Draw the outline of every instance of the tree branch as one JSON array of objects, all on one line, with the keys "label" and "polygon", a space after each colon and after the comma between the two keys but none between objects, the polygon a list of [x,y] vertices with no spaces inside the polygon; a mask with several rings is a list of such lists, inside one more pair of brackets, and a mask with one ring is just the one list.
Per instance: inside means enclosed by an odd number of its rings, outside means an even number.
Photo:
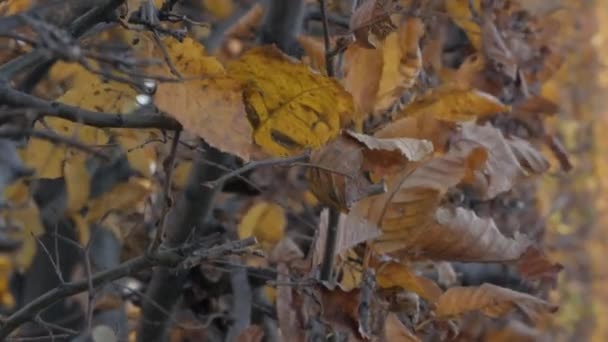
[{"label": "tree branch", "polygon": [[[215,196],[222,188],[208,189],[202,188],[201,184],[219,177],[226,171],[206,162],[208,160],[215,164],[223,164],[228,156],[215,149],[208,147],[203,154],[199,155],[190,172],[187,185],[169,214],[167,220],[167,235],[160,248],[174,248],[183,244],[191,236],[203,236],[208,232],[196,230],[200,223],[205,223],[213,207]],[[150,282],[146,294],[151,300],[144,303],[137,336],[139,342],[164,341],[170,324],[165,318],[167,312],[172,312],[181,295],[181,289],[185,281],[185,272],[172,271],[160,268],[156,269]],[[165,322],[165,324],[159,324],[155,322]]]},{"label": "tree branch", "polygon": [[62,118],[70,121],[101,128],[153,128],[173,130],[181,129],[181,125],[175,120],[166,116],[151,114],[130,114],[126,115],[115,113],[107,113],[91,111],[54,101],[48,101],[32,95],[16,90],[5,83],[0,82],[0,103],[16,107],[21,107],[33,109],[37,109],[44,116],[49,116]]},{"label": "tree branch", "polygon": [[[140,256],[127,261],[114,268],[94,274],[90,280],[94,287],[134,274],[146,269],[156,266],[161,266],[164,268],[169,268],[177,266],[194,252],[208,245],[209,241],[215,239],[208,239],[207,241],[191,244],[178,248],[160,251],[156,252],[151,255]],[[63,299],[87,290],[89,286],[89,279],[84,279],[79,281],[65,283],[46,293],[32,301],[7,318],[0,322],[0,339],[3,340],[12,332],[22,324],[34,318],[38,313],[59,300]],[[214,259],[230,253],[234,249],[235,242],[229,242],[224,245],[209,249],[209,252],[205,252],[197,253],[197,257],[207,260]],[[250,246],[256,243],[255,238],[250,238],[239,242],[241,246]]]}]

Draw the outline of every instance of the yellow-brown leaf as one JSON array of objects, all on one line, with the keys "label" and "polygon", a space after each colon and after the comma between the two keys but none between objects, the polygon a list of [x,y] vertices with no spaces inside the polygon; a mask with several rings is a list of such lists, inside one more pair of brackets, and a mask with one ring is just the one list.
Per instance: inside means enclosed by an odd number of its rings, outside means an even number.
[{"label": "yellow-brown leaf", "polygon": [[339,133],[340,125],[348,122],[352,119],[353,107],[351,96],[334,80],[315,73],[306,65],[293,61],[274,47],[266,46],[252,49],[245,53],[240,60],[230,63],[227,68],[229,76],[242,82],[245,89],[244,94],[248,117],[254,129],[254,141],[268,153],[281,156],[301,153],[304,149],[319,148]]}]

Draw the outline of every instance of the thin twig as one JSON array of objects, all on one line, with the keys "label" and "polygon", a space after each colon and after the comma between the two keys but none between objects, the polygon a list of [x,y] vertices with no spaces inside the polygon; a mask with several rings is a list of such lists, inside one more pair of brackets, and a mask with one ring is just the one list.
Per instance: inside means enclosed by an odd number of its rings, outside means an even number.
[{"label": "thin twig", "polygon": [[40,98],[17,90],[11,87],[6,83],[0,82],[0,102],[11,106],[35,109],[39,111],[41,116],[59,117],[69,121],[100,128],[147,128],[170,129],[172,130],[181,129],[181,125],[175,120],[167,116],[151,114],[142,114],[134,113],[127,115],[116,113],[108,113],[91,111],[54,101],[48,101]]},{"label": "thin twig", "polygon": [[[94,287],[125,277],[156,266],[170,267],[174,267],[178,265],[195,252],[200,249],[202,244],[206,243],[207,241],[187,245],[179,248],[167,250],[159,251],[151,255],[146,255],[133,258],[111,269],[98,272],[91,276],[90,279]],[[20,326],[35,317],[40,311],[61,300],[87,290],[89,286],[89,279],[70,282],[62,284],[38,297],[22,307],[7,318],[0,320],[0,340],[4,339]],[[232,241],[222,248],[221,245],[210,249],[208,248],[196,254],[199,260],[211,260],[230,253],[235,243],[236,242]],[[255,239],[250,239],[242,241],[243,245],[251,245],[255,243]]]},{"label": "thin twig", "polygon": [[50,131],[15,129],[9,130],[0,130],[0,137],[9,138],[20,138],[27,136],[52,142],[65,145],[69,147],[77,149],[92,155],[105,161],[109,161],[110,159],[107,155],[94,149],[79,141],[68,137],[59,135]]},{"label": "thin twig", "polygon": [[327,74],[330,78],[335,76],[333,64],[333,59],[331,53],[332,50],[331,45],[329,27],[327,15],[327,10],[325,0],[319,0],[319,4],[323,26],[323,30],[325,50],[325,61]]},{"label": "thin twig", "polygon": [[203,185],[210,188],[214,188],[225,183],[226,181],[230,179],[238,176],[253,169],[261,167],[276,166],[281,166],[288,165],[303,161],[309,158],[309,154],[300,155],[286,158],[270,159],[255,161],[250,162],[239,168],[230,172],[229,172],[215,180],[209,182],[203,183]]},{"label": "thin twig", "polygon": [[170,195],[172,179],[177,153],[177,148],[180,140],[181,130],[177,130],[174,135],[169,156],[165,165],[165,180],[162,192],[162,201],[163,201],[160,219],[155,237],[148,250],[148,252],[153,252],[160,246],[166,230],[166,223],[169,209]]}]

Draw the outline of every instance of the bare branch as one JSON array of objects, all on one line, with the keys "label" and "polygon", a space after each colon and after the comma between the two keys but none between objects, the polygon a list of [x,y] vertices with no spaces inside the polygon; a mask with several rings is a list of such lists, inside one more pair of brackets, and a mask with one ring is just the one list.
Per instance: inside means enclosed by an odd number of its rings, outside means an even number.
[{"label": "bare branch", "polygon": [[[92,282],[92,286],[96,287],[139,272],[143,270],[158,266],[169,268],[178,266],[181,262],[208,243],[209,240],[201,242],[187,245],[183,247],[167,250],[155,252],[154,254],[141,256],[129,260],[112,269],[99,272],[86,279],[65,283],[44,294],[27,304],[7,318],[0,321],[0,339],[4,339],[22,324],[36,317],[39,312],[45,308],[60,300],[87,290]],[[223,248],[213,248],[206,252],[197,253],[197,257],[204,259],[211,260],[227,254],[231,253],[234,242],[228,244]],[[255,244],[255,239],[248,239],[242,243],[251,245]]]},{"label": "bare branch", "polygon": [[126,115],[115,113],[107,113],[91,111],[54,101],[48,101],[32,95],[16,90],[5,83],[0,83],[0,103],[18,107],[30,108],[39,110],[42,116],[49,116],[62,118],[70,121],[101,128],[152,128],[176,130],[181,129],[181,125],[177,121],[172,118],[165,116],[153,114],[137,114],[135,113]]}]

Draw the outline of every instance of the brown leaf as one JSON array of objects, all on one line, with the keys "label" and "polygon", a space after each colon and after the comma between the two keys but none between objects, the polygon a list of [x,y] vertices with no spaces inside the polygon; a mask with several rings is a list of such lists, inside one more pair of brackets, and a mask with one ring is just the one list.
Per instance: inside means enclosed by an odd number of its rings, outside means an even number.
[{"label": "brown leaf", "polygon": [[539,151],[527,141],[516,137],[512,137],[506,140],[522,167],[530,174],[539,174],[543,173],[549,169],[550,165],[549,163]]},{"label": "brown leaf", "polygon": [[222,151],[234,154],[245,160],[249,160],[251,150],[253,129],[247,118],[240,82],[225,78],[216,78],[207,80],[189,81],[178,83],[159,83],[155,99],[155,104],[160,110],[170,114],[174,117],[183,125],[185,129],[194,133],[203,138],[206,142]]},{"label": "brown leaf", "polygon": [[261,326],[255,325],[251,325],[241,332],[236,338],[236,342],[262,342],[264,339],[264,331]]},{"label": "brown leaf", "polygon": [[[297,311],[293,308],[297,307],[295,302],[294,304],[293,287],[289,285],[279,285],[277,288],[276,307],[280,332],[282,339],[286,341],[304,341],[304,333],[300,322],[298,318]],[[282,283],[290,282],[289,269],[286,264],[282,263],[277,265],[277,282]]]},{"label": "brown leaf", "polygon": [[345,137],[341,135],[333,141],[320,150],[313,152],[311,156],[311,162],[318,167],[313,168],[309,168],[307,175],[311,186],[311,191],[316,195],[318,199],[329,205],[331,205],[344,210],[348,210],[352,204],[384,188],[373,184],[369,178],[365,177],[361,169],[364,162],[363,150],[364,148],[361,144],[353,139]]},{"label": "brown leaf", "polygon": [[491,218],[480,218],[473,211],[462,208],[451,209],[440,207],[435,214],[435,222],[427,227],[415,229],[404,235],[401,240],[402,248],[407,248],[401,253],[437,260],[448,260],[490,262],[516,260],[523,254],[531,243],[524,236],[518,235],[512,239],[502,235]]},{"label": "brown leaf", "polygon": [[558,273],[564,268],[561,264],[552,262],[544,252],[539,247],[531,247],[522,255],[518,261],[518,269],[523,277],[531,279],[547,279],[554,282],[557,278]]},{"label": "brown leaf", "polygon": [[526,141],[515,137],[506,139],[499,130],[489,125],[481,126],[471,123],[464,123],[459,132],[452,138],[450,149],[459,150],[463,153],[469,153],[477,148],[483,148],[487,153],[487,158],[476,167],[473,175],[466,180],[477,190],[477,195],[484,199],[494,198],[498,194],[510,190],[516,182],[531,173],[541,173],[547,170],[549,164],[540,153]]},{"label": "brown leaf", "polygon": [[430,141],[410,138],[393,138],[385,139],[373,137],[365,134],[359,134],[348,130],[347,134],[363,144],[374,153],[377,151],[398,152],[403,157],[410,161],[419,161],[429,155],[433,150],[433,146]]},{"label": "brown leaf", "polygon": [[562,170],[566,172],[572,170],[573,166],[568,155],[568,153],[563,145],[559,139],[553,135],[548,135],[545,140],[551,151],[556,158],[559,162]]},{"label": "brown leaf", "polygon": [[392,138],[410,138],[423,140],[427,140],[431,142],[435,151],[444,152],[448,145],[448,141],[457,126],[455,123],[440,120],[432,116],[420,116],[416,117],[408,117],[399,119],[394,121],[374,133],[375,138],[381,138],[385,139]]},{"label": "brown leaf", "polygon": [[556,311],[558,307],[555,305],[543,300],[524,293],[517,292],[509,289],[490,284],[484,284],[478,287],[454,287],[447,290],[439,299],[437,305],[436,314],[440,317],[450,317],[457,316],[472,311],[478,310],[488,316],[495,318],[503,316],[515,309],[519,309],[533,319],[544,313]]},{"label": "brown leaf", "polygon": [[431,142],[426,140],[407,138],[389,138],[385,139],[373,137],[368,135],[351,132],[347,132],[348,135],[364,145],[367,149],[363,151],[364,161],[362,167],[365,171],[371,171],[373,175],[373,180],[380,179],[385,175],[390,174],[401,169],[406,165],[408,161],[419,161],[431,154],[433,151],[433,146]]},{"label": "brown leaf", "polygon": [[429,302],[432,303],[436,302],[442,293],[442,290],[431,280],[416,274],[405,265],[395,262],[385,262],[375,267],[377,271],[376,280],[379,287],[384,288],[399,287],[405,290],[416,293]]},{"label": "brown leaf", "polygon": [[383,194],[361,200],[352,209],[349,215],[366,220],[379,226],[383,232],[382,236],[375,242],[375,248],[382,252],[389,252],[406,248],[404,242],[411,238],[412,232],[422,230],[434,222],[434,216],[440,200],[448,189],[460,183],[468,171],[468,161],[469,155],[460,151],[451,151],[447,154],[415,165],[409,166],[402,171],[386,178],[388,192]]},{"label": "brown leaf", "polygon": [[418,342],[421,340],[403,324],[395,313],[389,313],[387,317],[386,317],[384,329],[385,335],[385,341],[393,341],[414,342]]},{"label": "brown leaf", "polygon": [[390,108],[403,93],[407,89],[411,88],[417,79],[422,66],[422,58],[418,42],[424,33],[424,25],[419,18],[411,18],[398,23],[397,30],[389,34],[376,44],[376,50],[370,50],[355,44],[349,46],[345,53],[344,66],[344,87],[354,96],[356,109],[363,114],[383,112]]},{"label": "brown leaf", "polygon": [[[341,213],[338,223],[336,240],[334,250],[334,257],[362,242],[374,239],[380,235],[378,228],[370,224],[364,220],[356,221]],[[319,265],[322,261],[324,257],[324,252],[326,248],[328,227],[329,223],[329,210],[326,209],[321,212],[318,231],[312,254],[312,260],[313,266]]]},{"label": "brown leaf", "polygon": [[377,42],[381,41],[389,34],[397,29],[396,21],[398,17],[391,17],[391,13],[396,9],[393,6],[394,1],[390,0],[364,0],[358,7],[352,15],[350,21],[349,26],[355,37],[357,43],[366,48],[372,48],[377,47]]},{"label": "brown leaf", "polygon": [[324,42],[321,40],[312,36],[304,35],[300,35],[297,39],[298,43],[302,46],[308,58],[308,62],[313,68],[322,72],[325,72],[326,68],[325,57],[325,51]]}]

